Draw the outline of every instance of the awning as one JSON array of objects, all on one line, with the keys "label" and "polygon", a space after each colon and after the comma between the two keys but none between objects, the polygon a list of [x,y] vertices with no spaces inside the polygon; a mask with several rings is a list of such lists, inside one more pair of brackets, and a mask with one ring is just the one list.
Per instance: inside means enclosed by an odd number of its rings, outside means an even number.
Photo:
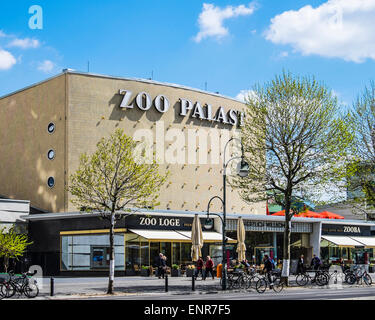
[{"label": "awning", "polygon": [[325,236],[321,236],[321,238],[330,242],[340,247],[362,247],[365,246],[361,243],[355,240],[350,237],[344,236],[327,236],[323,235]]},{"label": "awning", "polygon": [[361,243],[367,247],[371,247],[375,248],[375,237],[350,237],[353,239]]},{"label": "awning", "polygon": [[[132,229],[128,229],[129,231],[149,240],[161,240],[159,241],[167,240],[186,241],[191,242],[191,231],[177,231],[155,230],[146,230]],[[203,240],[211,242],[222,242],[222,234],[215,232],[203,232]],[[237,241],[228,237],[228,242],[235,242]]]}]

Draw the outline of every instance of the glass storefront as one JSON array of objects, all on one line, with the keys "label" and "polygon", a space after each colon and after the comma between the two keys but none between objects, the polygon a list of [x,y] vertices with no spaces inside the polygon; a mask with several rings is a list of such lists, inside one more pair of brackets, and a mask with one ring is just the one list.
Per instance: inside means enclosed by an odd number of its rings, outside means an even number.
[{"label": "glass storefront", "polygon": [[[142,237],[133,233],[115,233],[115,270],[131,270],[137,272],[141,270],[142,266],[151,266],[156,267],[159,253],[163,253],[167,258],[167,266],[171,267],[174,263],[183,267],[194,262],[191,261],[191,241],[153,241]],[[61,270],[65,271],[86,270],[104,270],[109,268],[109,234],[88,235],[61,235]],[[221,243],[209,242],[205,242],[201,251],[204,259],[209,254],[214,261],[215,265],[221,262],[222,249]],[[227,246],[232,249],[233,246]]]},{"label": "glass storefront", "polygon": [[[71,271],[84,270],[99,270],[109,268],[109,239],[108,234],[101,234],[99,235],[71,235],[61,236],[61,264],[60,269],[66,271],[73,270]],[[124,234],[116,234],[114,238],[115,262],[115,270],[124,270]]]},{"label": "glass storefront", "polygon": [[[276,233],[270,232],[262,232],[246,231],[246,237],[245,241],[246,249],[246,259],[250,262],[257,265],[261,265],[265,255],[267,255],[275,260],[283,258],[283,233],[277,232]],[[307,233],[291,233],[291,259],[298,259],[301,254],[308,256],[308,251],[311,250],[310,245],[310,235]],[[236,232],[228,232],[226,235],[236,240],[237,236]],[[235,251],[236,247],[235,245],[231,253],[231,259],[235,259],[237,255]]]},{"label": "glass storefront", "polygon": [[374,261],[374,248],[360,248],[342,247],[334,245],[325,240],[322,240],[321,243],[320,253],[322,261],[326,263],[339,262],[341,258],[345,263],[350,264],[365,264],[366,258],[368,262]]}]

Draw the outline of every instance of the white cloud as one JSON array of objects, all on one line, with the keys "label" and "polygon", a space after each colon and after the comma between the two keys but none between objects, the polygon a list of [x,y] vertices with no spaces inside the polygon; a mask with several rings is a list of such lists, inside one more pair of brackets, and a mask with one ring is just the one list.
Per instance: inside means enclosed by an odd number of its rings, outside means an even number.
[{"label": "white cloud", "polygon": [[347,61],[362,62],[369,58],[375,60],[375,34],[374,30],[375,4],[375,0],[329,0],[318,7],[314,8],[309,5],[303,7],[297,11],[293,10],[283,12],[271,19],[271,24],[265,34],[266,39],[271,41],[276,44],[291,45],[295,51],[300,52],[304,55],[318,55],[326,57],[335,57],[343,59]]},{"label": "white cloud", "polygon": [[235,98],[238,100],[246,103],[248,99],[248,98],[252,98],[251,99],[256,97],[256,95],[255,91],[251,90],[241,90],[240,93],[237,94]]},{"label": "white cloud", "polygon": [[27,38],[21,39],[15,38],[17,39],[12,40],[8,45],[10,47],[17,47],[23,49],[33,48],[37,48],[40,46],[40,42],[38,41],[40,40]]},{"label": "white cloud", "polygon": [[241,5],[235,7],[229,6],[222,8],[216,6],[212,4],[204,3],[203,5],[203,9],[199,16],[198,22],[200,30],[194,39],[196,42],[200,42],[203,39],[209,37],[214,37],[219,39],[229,34],[228,29],[223,26],[224,21],[230,18],[234,18],[239,16],[243,16],[250,15],[254,12],[255,8],[253,4],[249,4],[249,6]]},{"label": "white cloud", "polygon": [[43,72],[45,73],[49,73],[53,71],[55,67],[55,65],[52,61],[48,60],[46,60],[40,63],[39,64],[37,68],[38,70]]},{"label": "white cloud", "polygon": [[0,70],[7,70],[13,67],[16,63],[17,62],[16,59],[10,52],[0,49]]}]

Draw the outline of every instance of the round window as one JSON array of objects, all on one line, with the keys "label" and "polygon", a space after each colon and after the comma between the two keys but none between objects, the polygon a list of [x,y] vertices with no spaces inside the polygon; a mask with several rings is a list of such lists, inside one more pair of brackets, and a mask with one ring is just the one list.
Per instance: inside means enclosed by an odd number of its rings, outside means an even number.
[{"label": "round window", "polygon": [[49,150],[47,155],[49,160],[53,160],[55,157],[55,151],[51,149],[52,150]]},{"label": "round window", "polygon": [[47,183],[50,188],[54,187],[55,183],[55,179],[53,177],[49,177]]},{"label": "round window", "polygon": [[55,124],[54,123],[50,123],[48,126],[48,131],[49,133],[53,133],[55,130]]}]

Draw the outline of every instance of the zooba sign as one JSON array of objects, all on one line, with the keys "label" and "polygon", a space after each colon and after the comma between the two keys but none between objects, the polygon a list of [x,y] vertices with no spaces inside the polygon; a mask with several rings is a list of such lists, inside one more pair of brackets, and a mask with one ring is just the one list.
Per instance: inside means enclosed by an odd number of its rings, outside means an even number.
[{"label": "zooba sign", "polygon": [[322,227],[322,235],[336,235],[357,236],[371,236],[371,230],[370,226],[358,225],[360,226],[350,225],[328,224],[323,224]]},{"label": "zooba sign", "polygon": [[[237,125],[242,126],[244,121],[245,113],[232,109],[226,111],[224,107],[220,106],[215,112],[210,104],[202,105],[198,100],[194,103],[188,99],[180,98],[179,101],[179,115],[185,117],[190,113],[192,118],[194,118],[206,121],[215,122],[231,125]],[[142,111],[147,111],[154,107],[159,113],[166,113],[169,109],[171,104],[167,96],[161,94],[152,99],[149,93],[143,91],[134,96],[132,91],[128,90],[119,90],[119,94],[123,95],[122,102],[121,100],[120,108],[125,109],[133,109],[135,106]]]}]

